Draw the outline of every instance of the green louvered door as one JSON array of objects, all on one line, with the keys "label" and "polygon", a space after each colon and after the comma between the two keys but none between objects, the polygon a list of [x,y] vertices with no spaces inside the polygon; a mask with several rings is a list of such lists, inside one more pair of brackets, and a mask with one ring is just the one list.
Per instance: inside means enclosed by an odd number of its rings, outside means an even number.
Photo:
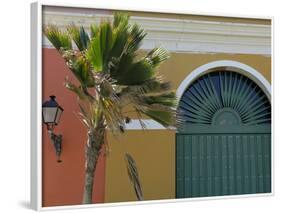
[{"label": "green louvered door", "polygon": [[180,101],[178,109],[178,114],[181,121],[176,136],[176,198],[213,196],[260,193],[264,193],[271,192],[271,109],[269,100],[258,86],[252,81],[243,75],[233,72],[220,71],[208,74],[201,77],[192,84],[185,92]]}]

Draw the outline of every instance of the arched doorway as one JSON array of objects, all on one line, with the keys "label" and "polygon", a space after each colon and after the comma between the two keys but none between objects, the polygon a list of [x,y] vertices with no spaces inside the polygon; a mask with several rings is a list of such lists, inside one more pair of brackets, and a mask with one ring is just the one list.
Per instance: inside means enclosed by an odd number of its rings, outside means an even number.
[{"label": "arched doorway", "polygon": [[188,86],[182,95],[180,101],[178,108],[178,114],[182,121],[178,128],[176,136],[176,198],[211,196],[231,195],[240,194],[264,193],[271,192],[271,105],[267,96],[264,92],[254,81],[240,73],[231,71],[218,70],[203,74]]}]

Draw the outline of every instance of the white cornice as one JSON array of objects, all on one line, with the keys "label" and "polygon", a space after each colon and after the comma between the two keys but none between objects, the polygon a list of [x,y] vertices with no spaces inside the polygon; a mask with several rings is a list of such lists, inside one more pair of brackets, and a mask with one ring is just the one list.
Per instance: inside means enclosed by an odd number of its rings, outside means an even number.
[{"label": "white cornice", "polygon": [[[178,19],[132,16],[131,18],[131,22],[136,22],[142,26],[146,31],[148,33],[141,48],[144,49],[150,49],[156,46],[162,46],[172,52],[204,52],[211,53],[252,54],[271,55],[271,26],[269,25],[220,21],[211,21],[187,19]],[[74,23],[78,25],[83,25],[88,30],[91,23],[98,23],[102,19],[112,19],[112,15],[108,13],[102,13],[99,11],[94,13],[68,12],[64,10],[63,12],[59,11],[44,11],[43,20],[44,24],[50,23],[58,25],[62,28],[66,28],[69,24]],[[46,47],[50,47],[50,44],[45,37],[43,44]]]}]

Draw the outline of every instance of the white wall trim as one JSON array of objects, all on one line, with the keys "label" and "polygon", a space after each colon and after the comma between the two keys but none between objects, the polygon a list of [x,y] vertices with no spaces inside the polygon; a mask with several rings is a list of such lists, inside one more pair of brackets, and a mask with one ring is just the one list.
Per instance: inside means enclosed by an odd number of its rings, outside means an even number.
[{"label": "white wall trim", "polygon": [[194,81],[199,77],[209,72],[213,69],[218,68],[225,68],[223,69],[239,72],[244,75],[245,75],[254,81],[262,89],[269,99],[270,101],[271,99],[271,86],[270,84],[265,78],[262,74],[252,67],[243,63],[235,61],[229,60],[217,60],[219,61],[214,61],[203,65],[199,67],[194,70],[189,74],[186,77],[181,83],[178,88],[176,92],[176,94],[179,100],[180,100],[185,91],[190,85],[193,81]]},{"label": "white wall trim", "polygon": [[[141,48],[147,50],[154,48],[156,46],[161,46],[172,52],[194,52],[217,53],[246,54],[252,54],[271,55],[271,26],[269,25],[248,23],[237,23],[222,21],[217,21],[195,20],[191,19],[148,17],[132,16],[130,21],[140,24],[146,31],[148,33]],[[53,8],[48,8],[43,12],[44,16],[43,23],[46,24],[50,23],[55,24],[64,29],[70,24],[83,25],[88,32],[89,30],[89,26],[93,23],[99,23],[101,19],[112,19],[112,16],[109,11],[93,10],[75,10],[72,8],[57,9]],[[52,47],[47,39],[43,38],[43,46],[48,48]]]}]

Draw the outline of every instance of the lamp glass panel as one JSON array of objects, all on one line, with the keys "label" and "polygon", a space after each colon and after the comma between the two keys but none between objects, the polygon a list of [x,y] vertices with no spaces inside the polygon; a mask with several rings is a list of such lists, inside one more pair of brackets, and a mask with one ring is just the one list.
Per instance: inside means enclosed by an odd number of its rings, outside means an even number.
[{"label": "lamp glass panel", "polygon": [[57,125],[59,123],[62,112],[63,112],[61,108],[57,108],[57,114],[55,122]]},{"label": "lamp glass panel", "polygon": [[43,119],[45,123],[55,123],[56,117],[56,113],[58,108],[56,107],[44,107],[43,110]]}]

